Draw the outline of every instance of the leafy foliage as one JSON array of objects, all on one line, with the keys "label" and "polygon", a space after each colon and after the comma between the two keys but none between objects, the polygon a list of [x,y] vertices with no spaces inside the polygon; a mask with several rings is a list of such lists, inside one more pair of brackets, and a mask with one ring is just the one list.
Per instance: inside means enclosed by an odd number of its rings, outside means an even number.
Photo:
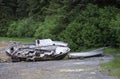
[{"label": "leafy foliage", "polygon": [[120,35],[119,37],[120,31],[120,14],[119,16],[120,10],[119,8],[120,2],[119,0],[92,0],[94,1],[88,0],[1,0],[0,3],[0,36],[17,37],[26,37],[45,38],[51,38],[54,40],[60,40],[68,42],[73,51],[79,51],[83,48],[99,47],[104,46],[120,47]]},{"label": "leafy foliage", "polygon": [[37,23],[31,19],[30,18],[28,19],[24,19],[19,21],[13,22],[11,23],[9,28],[7,34],[9,37],[32,37],[34,35],[36,28],[37,30],[38,24],[39,23]]},{"label": "leafy foliage", "polygon": [[118,47],[120,47],[120,14],[118,14],[115,19],[113,19],[110,23],[110,27],[113,32],[112,37],[112,38],[116,38],[112,41],[115,41],[115,45]]},{"label": "leafy foliage", "polygon": [[[115,16],[114,16],[117,10],[116,8],[110,7],[99,8],[98,6],[93,5],[89,4],[85,9],[86,10],[81,10],[78,15],[78,17],[76,17],[74,21],[70,23],[66,29],[65,29],[63,33],[61,33],[60,38],[61,39],[68,42],[68,44],[69,42],[71,49],[72,47],[75,52],[76,50],[78,51],[83,48],[79,48],[81,47],[85,47],[89,48],[93,47],[110,46],[115,46],[116,42],[116,37],[118,36],[114,35],[114,32],[115,30],[112,29],[114,28],[110,28],[110,24],[111,20],[115,18]],[[118,28],[120,28],[119,25]],[[117,35],[119,35],[118,33]]]}]

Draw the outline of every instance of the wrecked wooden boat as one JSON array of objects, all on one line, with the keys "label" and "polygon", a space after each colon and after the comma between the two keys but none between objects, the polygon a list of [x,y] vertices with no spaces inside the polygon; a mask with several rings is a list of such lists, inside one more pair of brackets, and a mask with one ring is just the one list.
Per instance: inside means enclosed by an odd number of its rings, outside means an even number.
[{"label": "wrecked wooden boat", "polygon": [[12,61],[30,61],[45,60],[57,60],[62,59],[67,55],[70,50],[70,48],[69,48],[67,43],[59,41],[53,41],[50,39],[44,39],[40,40],[38,39],[35,44],[25,44],[21,46],[13,46],[6,50],[6,53],[11,57]]},{"label": "wrecked wooden boat", "polygon": [[98,56],[103,56],[103,51],[105,48],[106,47],[98,49],[92,51],[86,52],[80,52],[70,53],[69,52],[68,57],[71,59],[81,58],[79,59],[83,58],[91,57]]}]

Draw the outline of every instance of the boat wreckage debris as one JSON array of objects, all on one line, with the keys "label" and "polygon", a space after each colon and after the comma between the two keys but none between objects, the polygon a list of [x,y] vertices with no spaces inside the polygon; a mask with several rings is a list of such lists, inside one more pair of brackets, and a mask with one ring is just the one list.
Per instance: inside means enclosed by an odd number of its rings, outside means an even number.
[{"label": "boat wreckage debris", "polygon": [[6,49],[6,52],[8,56],[10,56],[13,62],[22,61],[30,61],[45,60],[58,60],[63,59],[67,54],[68,56],[68,58],[71,59],[80,59],[90,57],[99,56],[103,56],[103,52],[105,48],[108,48],[106,47],[100,48],[92,51],[86,52],[74,52],[69,53],[70,49],[68,46],[68,44],[64,42],[60,41],[53,41],[50,39],[43,39],[39,40],[40,39],[36,40],[36,43],[32,44],[22,44],[14,43],[13,46],[9,47],[11,48]]},{"label": "boat wreckage debris", "polygon": [[103,56],[103,52],[105,48],[108,48],[106,47],[102,47],[104,48],[100,48],[92,51],[86,52],[79,52],[69,53],[68,56],[70,59],[75,59],[79,58],[80,59],[89,57],[102,56]]},{"label": "boat wreckage debris", "polygon": [[51,60],[58,59],[56,60],[62,59],[67,55],[70,50],[70,48],[69,48],[67,43],[59,41],[53,41],[50,39],[40,39],[42,40],[37,39],[35,44],[31,44],[17,45],[17,46],[15,45],[11,47],[6,50],[7,56],[8,54],[11,58],[13,62],[16,61],[29,61],[44,60]]}]

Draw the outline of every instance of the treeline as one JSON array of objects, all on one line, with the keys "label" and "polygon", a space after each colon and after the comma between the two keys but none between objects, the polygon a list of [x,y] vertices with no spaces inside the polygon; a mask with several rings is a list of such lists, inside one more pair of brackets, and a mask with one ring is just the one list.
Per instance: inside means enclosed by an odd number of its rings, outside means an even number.
[{"label": "treeline", "polygon": [[120,1],[118,0],[0,0],[0,36],[15,37],[33,37],[42,39],[43,38],[50,38],[54,40],[60,40],[68,42],[72,50],[76,51],[80,51],[83,48],[99,47],[106,46],[120,47],[120,9],[119,4],[120,6]]}]

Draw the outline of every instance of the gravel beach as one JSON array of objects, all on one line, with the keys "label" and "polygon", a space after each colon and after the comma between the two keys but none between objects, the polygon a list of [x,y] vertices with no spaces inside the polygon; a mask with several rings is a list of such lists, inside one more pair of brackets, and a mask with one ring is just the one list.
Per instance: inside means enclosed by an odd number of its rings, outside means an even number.
[{"label": "gravel beach", "polygon": [[111,60],[112,58],[112,56],[106,56],[104,57],[97,57],[89,58],[81,60],[77,59],[73,60],[67,60],[51,61],[47,61],[31,62],[23,62],[11,63],[13,62],[9,63],[0,63],[0,79],[119,79],[114,77],[108,76],[108,74],[106,73],[101,71],[101,69],[99,65],[101,63],[107,62]]},{"label": "gravel beach", "polygon": [[47,61],[31,62],[15,62],[17,63],[11,62],[8,63],[3,61],[7,60],[11,60],[10,59],[6,54],[5,56],[5,48],[8,48],[6,47],[0,47],[0,59],[5,63],[0,63],[0,79],[119,79],[119,78],[108,76],[107,72],[103,72],[100,67],[99,64],[111,61],[113,58],[113,56],[109,55],[101,57],[95,57],[82,59],[78,59],[62,60]]}]

